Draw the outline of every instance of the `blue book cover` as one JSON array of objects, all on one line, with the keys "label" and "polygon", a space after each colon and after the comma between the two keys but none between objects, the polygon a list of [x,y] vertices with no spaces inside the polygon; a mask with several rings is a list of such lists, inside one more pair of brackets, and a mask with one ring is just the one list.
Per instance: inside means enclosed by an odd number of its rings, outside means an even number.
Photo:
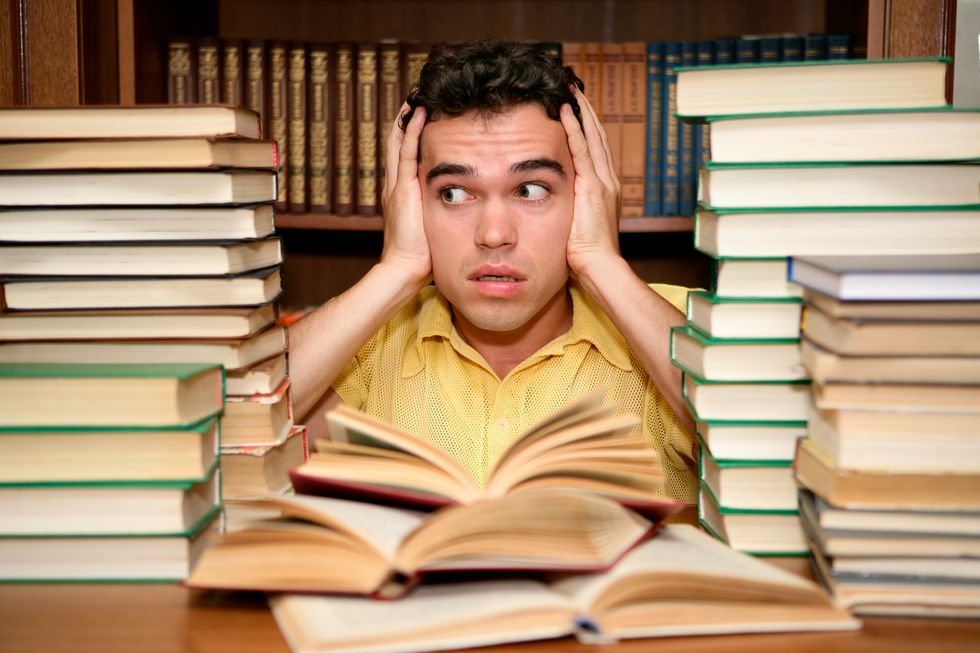
[{"label": "blue book cover", "polygon": [[797,35],[786,35],[781,40],[781,61],[802,61],[804,58],[804,38]]},{"label": "blue book cover", "polygon": [[662,215],[678,215],[680,208],[680,183],[680,143],[681,133],[679,120],[675,118],[677,77],[676,68],[681,64],[681,41],[673,41],[664,43],[664,100],[661,110],[663,151],[661,180],[662,208]]},{"label": "blue book cover", "polygon": [[827,34],[823,33],[812,33],[805,36],[804,57],[804,61],[826,60],[828,56]]},{"label": "blue book cover", "polygon": [[781,36],[762,36],[759,40],[759,63],[772,63],[780,61],[781,55]]},{"label": "blue book cover", "polygon": [[714,64],[719,65],[725,65],[735,63],[735,58],[736,40],[731,38],[720,38],[714,40]]},{"label": "blue book cover", "polygon": [[[696,137],[693,124],[689,122],[680,122],[679,141],[680,163],[679,180],[680,188],[678,209],[681,216],[693,216],[696,202],[696,183],[697,167],[695,163],[695,143]],[[695,66],[697,62],[697,41],[682,41],[681,46],[681,66]],[[672,117],[676,122],[677,118]]]},{"label": "blue book cover", "polygon": [[832,60],[837,59],[846,59],[850,58],[851,39],[849,34],[828,34],[827,39],[828,51],[827,58]]},{"label": "blue book cover", "polygon": [[663,137],[664,73],[664,42],[648,42],[647,50],[646,155],[644,186],[644,216],[657,216],[663,214],[662,189],[662,169],[665,155]]},{"label": "blue book cover", "polygon": [[760,38],[753,36],[745,36],[736,40],[735,45],[735,63],[758,63],[760,60]]}]

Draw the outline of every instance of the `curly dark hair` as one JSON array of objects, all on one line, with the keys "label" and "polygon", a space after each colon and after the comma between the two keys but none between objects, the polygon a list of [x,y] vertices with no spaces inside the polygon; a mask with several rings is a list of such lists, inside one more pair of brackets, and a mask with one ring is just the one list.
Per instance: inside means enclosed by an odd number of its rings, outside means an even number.
[{"label": "curly dark hair", "polygon": [[551,118],[558,121],[561,104],[569,103],[581,125],[581,113],[572,91],[573,85],[584,91],[584,84],[567,65],[532,44],[494,40],[483,40],[434,47],[421,71],[418,84],[407,96],[408,107],[398,123],[404,131],[418,106],[425,107],[427,122],[443,116],[456,117],[474,110],[488,117],[502,113],[515,106],[528,103],[539,103]]}]

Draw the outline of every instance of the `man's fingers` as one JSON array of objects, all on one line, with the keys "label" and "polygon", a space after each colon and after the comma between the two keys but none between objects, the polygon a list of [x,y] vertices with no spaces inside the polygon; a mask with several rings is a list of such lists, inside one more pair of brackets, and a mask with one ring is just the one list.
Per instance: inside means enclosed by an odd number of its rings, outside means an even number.
[{"label": "man's fingers", "polygon": [[399,154],[404,137],[404,132],[399,126],[400,119],[409,106],[406,101],[399,109],[388,139],[385,145],[385,179],[382,191],[382,205],[385,207],[397,181]]},{"label": "man's fingers", "polygon": [[560,118],[566,134],[570,151],[572,156],[576,174],[586,177],[595,175],[595,168],[584,133],[570,105],[566,104],[561,107]]},{"label": "man's fingers", "polygon": [[583,130],[597,174],[607,186],[615,188],[615,172],[611,152],[595,110],[581,91],[575,88],[574,93],[578,102],[582,116]]}]

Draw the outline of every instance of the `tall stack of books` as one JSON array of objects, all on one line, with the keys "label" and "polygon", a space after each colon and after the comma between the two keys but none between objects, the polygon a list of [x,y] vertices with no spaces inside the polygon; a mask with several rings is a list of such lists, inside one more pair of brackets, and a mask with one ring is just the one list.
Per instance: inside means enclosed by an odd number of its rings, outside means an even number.
[{"label": "tall stack of books", "polygon": [[171,582],[185,579],[217,528],[220,499],[218,476],[218,418],[223,402],[223,369],[215,365],[49,364],[0,364],[0,581],[50,581]]},{"label": "tall stack of books", "polygon": [[708,121],[712,156],[700,172],[699,207],[695,220],[695,247],[716,259],[712,292],[691,294],[687,327],[672,332],[672,358],[684,371],[685,395],[695,416],[702,445],[700,517],[703,525],[736,548],[766,554],[808,552],[791,468],[796,440],[805,434],[812,396],[800,346],[801,287],[787,280],[788,255],[848,253],[866,255],[906,252],[945,254],[975,251],[978,237],[977,167],[959,162],[977,157],[978,114],[947,110],[945,92],[945,60],[849,61],[681,69],[678,74],[678,113],[689,120]]},{"label": "tall stack of books", "polygon": [[807,438],[800,443],[796,458],[802,513],[819,575],[841,601],[855,613],[980,617],[980,236],[971,239],[973,254],[943,255],[793,257],[790,261],[790,277],[805,288],[804,360],[813,378],[814,401]]},{"label": "tall stack of books", "polygon": [[[284,330],[276,325],[276,299],[281,290],[282,244],[273,236],[277,154],[274,142],[260,140],[259,117],[249,110],[222,106],[139,108],[0,109],[0,271],[4,303],[0,318],[0,363],[218,363],[226,368],[228,402],[221,420],[221,444],[282,446],[291,431]],[[224,483],[236,483],[235,450],[230,449]],[[296,465],[305,459],[303,450],[293,444],[290,459]]]}]

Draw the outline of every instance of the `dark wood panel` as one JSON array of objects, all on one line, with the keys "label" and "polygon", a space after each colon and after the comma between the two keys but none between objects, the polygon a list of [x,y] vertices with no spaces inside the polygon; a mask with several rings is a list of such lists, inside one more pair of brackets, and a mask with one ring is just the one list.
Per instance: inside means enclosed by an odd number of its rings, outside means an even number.
[{"label": "dark wood panel", "polygon": [[26,103],[31,106],[67,106],[80,104],[81,100],[79,65],[79,18],[76,0],[32,0],[25,3],[25,43],[28,81]]},{"label": "dark wood panel", "polygon": [[20,26],[21,22],[22,0],[0,0],[0,62],[5,62],[0,67],[0,106],[14,106],[24,104],[23,97],[26,85],[25,68],[22,63],[23,50]]},{"label": "dark wood panel", "polygon": [[547,40],[599,40],[614,41],[707,38],[748,33],[824,31],[828,4],[841,4],[840,0],[805,0],[790,2],[783,0],[537,0],[531,3],[524,0],[362,0],[358,2],[327,0],[219,0],[220,34],[227,37],[317,40],[378,40],[386,38],[432,42],[499,36],[508,38]]},{"label": "dark wood panel", "polygon": [[118,29],[117,4],[114,0],[79,0],[81,27],[80,39],[81,45],[81,103],[86,104],[119,104]]}]

